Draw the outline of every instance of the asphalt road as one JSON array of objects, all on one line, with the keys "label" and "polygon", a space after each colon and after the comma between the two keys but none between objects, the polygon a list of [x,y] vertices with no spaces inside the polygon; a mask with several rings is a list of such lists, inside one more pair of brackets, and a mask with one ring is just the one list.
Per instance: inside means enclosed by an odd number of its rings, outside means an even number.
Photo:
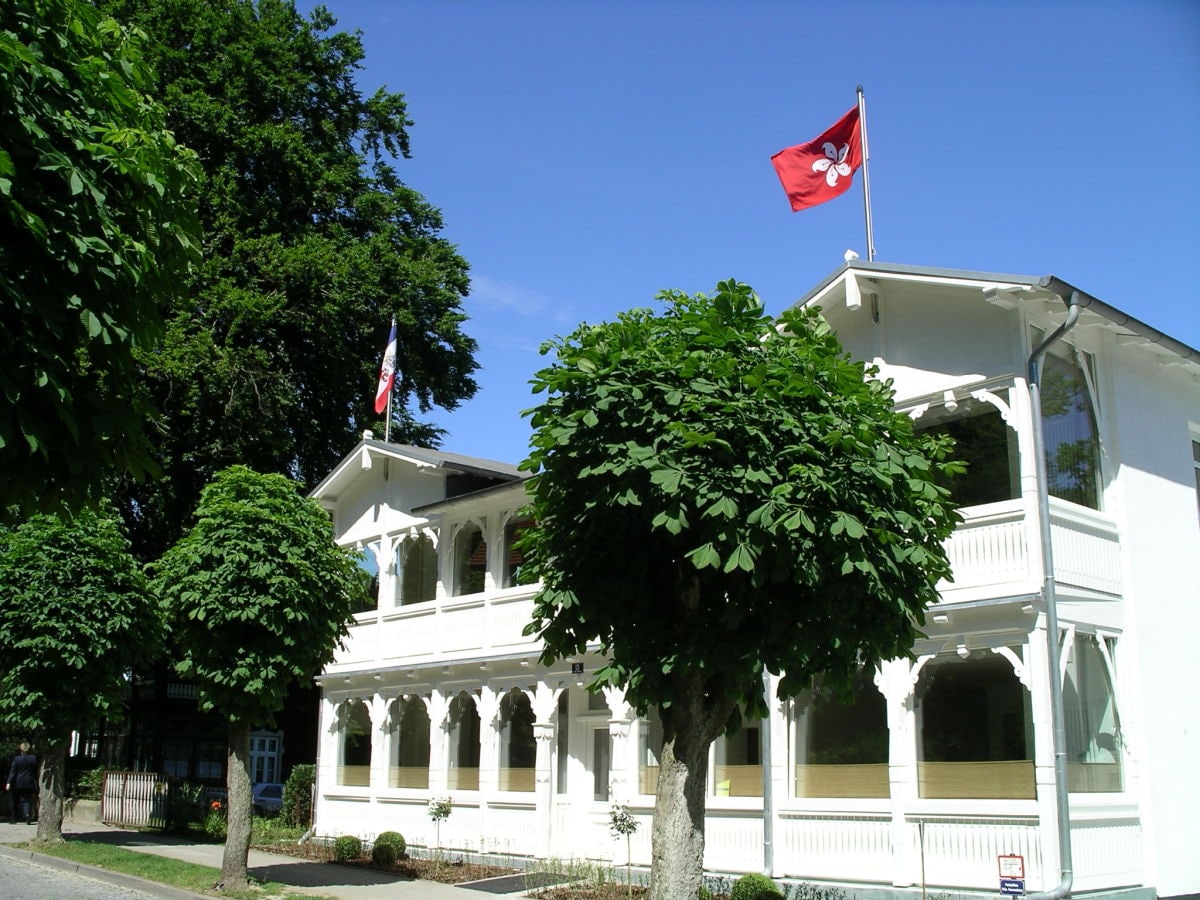
[{"label": "asphalt road", "polygon": [[69,897],[73,900],[155,900],[154,895],[106,883],[74,873],[48,868],[28,861],[0,855],[0,900],[62,900]]}]

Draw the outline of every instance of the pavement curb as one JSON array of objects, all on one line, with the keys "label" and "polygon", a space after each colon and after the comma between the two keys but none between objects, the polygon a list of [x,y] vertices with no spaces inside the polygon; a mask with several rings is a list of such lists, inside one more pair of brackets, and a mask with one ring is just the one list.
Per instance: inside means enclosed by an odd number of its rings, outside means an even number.
[{"label": "pavement curb", "polygon": [[35,863],[42,866],[81,875],[103,882],[139,891],[164,900],[212,900],[211,896],[196,893],[132,875],[113,871],[34,851],[0,844],[0,855]]}]

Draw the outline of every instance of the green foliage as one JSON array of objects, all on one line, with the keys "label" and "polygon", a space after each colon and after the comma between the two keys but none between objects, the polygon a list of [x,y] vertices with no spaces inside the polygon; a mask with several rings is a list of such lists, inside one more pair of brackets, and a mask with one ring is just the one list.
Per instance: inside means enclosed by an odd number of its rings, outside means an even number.
[{"label": "green foliage", "polygon": [[281,476],[260,474],[240,465],[219,473],[201,496],[196,523],[156,564],[153,586],[162,598],[183,658],[176,664],[180,675],[197,680],[197,697],[203,709],[215,709],[235,721],[269,722],[281,707],[287,690],[293,682],[309,680],[331,661],[339,639],[347,633],[356,568],[349,553],[334,545],[328,515],[313,501],[298,494],[293,483]]},{"label": "green foliage", "polygon": [[295,765],[284,785],[280,815],[282,822],[288,826],[308,828],[312,821],[312,793],[315,780],[315,766],[310,764]]},{"label": "green foliage", "polygon": [[101,800],[105,771],[103,766],[70,773],[67,795],[77,800]]},{"label": "green foliage", "polygon": [[127,673],[133,665],[151,660],[161,645],[163,621],[132,556],[115,510],[109,505],[96,509],[84,509],[71,519],[37,514],[15,528],[0,528],[0,605],[0,721],[53,741],[64,740],[72,729],[88,730],[104,718],[120,718]]},{"label": "green foliage", "polygon": [[463,332],[462,300],[469,288],[467,263],[442,236],[442,214],[402,180],[397,167],[410,153],[404,96],[381,89],[365,96],[354,81],[364,59],[361,35],[334,31],[335,19],[321,7],[303,16],[290,0],[98,0],[103,9],[144,29],[169,123],[180,140],[197,151],[205,171],[199,208],[205,235],[204,260],[185,284],[186,296],[170,307],[162,346],[144,357],[148,386],[164,420],[157,450],[168,480],[126,487],[125,506],[139,552],[151,559],[176,538],[212,473],[237,462],[265,472],[287,473],[310,485],[320,481],[368,426],[384,433],[372,402],[390,317],[397,320],[398,372],[392,436],[431,446],[441,430],[412,418],[437,406],[452,408],[475,393],[475,341]]},{"label": "green foliage", "polygon": [[622,686],[638,709],[660,704],[669,730],[672,703],[684,693],[702,697],[718,731],[739,708],[762,715],[761,668],[782,674],[780,695],[795,695],[819,672],[834,687],[844,686],[857,667],[908,654],[938,580],[951,574],[942,545],[958,519],[945,491],[933,479],[939,469],[951,470],[949,440],[915,435],[909,418],[894,412],[892,390],[847,356],[817,312],[792,309],[773,320],[748,286],[727,280],[710,296],[663,292],[664,314],[638,309],[545,345],[555,362],[535,375],[535,392],[547,394],[532,414],[532,510],[536,523],[523,543],[544,582],[528,632],[545,640],[544,663],[582,650],[595,638],[611,661],[595,681]]},{"label": "green foliage", "polygon": [[375,838],[374,847],[389,846],[394,852],[396,860],[404,857],[407,849],[406,841],[401,833],[394,831],[386,831],[381,833]]},{"label": "green foliage", "polygon": [[733,885],[730,894],[730,900],[774,900],[774,898],[783,898],[784,894],[771,879],[761,873],[749,873],[739,878]]},{"label": "green foliage", "polygon": [[362,856],[363,848],[361,840],[357,836],[344,835],[335,839],[333,846],[334,859],[341,862],[357,860]]},{"label": "green foliage", "polygon": [[398,858],[394,847],[389,844],[380,844],[376,843],[372,848],[371,853],[371,859],[373,864],[377,866],[386,868],[392,866]]},{"label": "green foliage", "polygon": [[102,479],[121,469],[140,477],[154,468],[142,421],[153,412],[139,384],[134,352],[148,349],[160,332],[162,306],[196,252],[195,189],[199,171],[194,158],[166,128],[143,57],[143,35],[99,14],[92,4],[78,0],[9,0],[0,6],[0,304],[0,472],[0,510],[11,505],[44,512],[71,510],[97,499]]},{"label": "green foliage", "polygon": [[218,841],[224,841],[227,836],[227,810],[224,803],[214,800],[204,818],[203,827],[206,834],[211,838]]}]

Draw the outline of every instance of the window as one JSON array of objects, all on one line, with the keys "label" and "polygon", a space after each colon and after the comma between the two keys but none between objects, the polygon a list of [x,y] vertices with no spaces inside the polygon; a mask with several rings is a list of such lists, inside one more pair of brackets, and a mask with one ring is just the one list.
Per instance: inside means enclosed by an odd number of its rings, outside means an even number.
[{"label": "window", "polygon": [[252,783],[279,783],[279,762],[281,739],[281,732],[256,732],[251,735],[250,758]]},{"label": "window", "polygon": [[500,755],[499,790],[532,792],[535,788],[536,754],[536,745],[533,728],[534,716],[528,696],[518,688],[514,688],[503,696],[500,705]]},{"label": "window", "polygon": [[874,670],[861,670],[853,677],[847,702],[818,679],[811,690],[798,697],[795,707],[794,748],[794,795],[798,797],[835,797],[884,798],[890,795],[888,770],[889,740],[885,699],[874,684]]},{"label": "window", "polygon": [[1193,457],[1193,462],[1196,486],[1198,509],[1200,512],[1200,441],[1194,439],[1191,441]]},{"label": "window", "polygon": [[389,771],[389,788],[428,788],[430,752],[430,722],[426,706],[418,695],[406,695],[396,701],[393,708],[393,739],[392,762]]},{"label": "window", "polygon": [[1063,704],[1067,743],[1067,778],[1070,792],[1118,792],[1122,790],[1121,733],[1110,669],[1111,656],[1110,645],[1096,636],[1077,634],[1069,651],[1063,688]]},{"label": "window", "polygon": [[561,794],[567,793],[567,774],[570,762],[569,749],[569,725],[570,721],[568,692],[564,691],[559,697],[557,709],[556,762],[556,772],[557,778],[556,793]]},{"label": "window", "polygon": [[648,709],[646,717],[640,721],[639,734],[639,793],[649,795],[656,794],[661,755],[664,739],[663,727],[657,708],[652,707]]},{"label": "window", "polygon": [[920,734],[918,771],[919,793],[922,798],[997,798],[1034,799],[1033,734],[1030,699],[1008,660],[987,651],[974,651],[964,659],[953,653],[933,659],[921,670],[916,697]]},{"label": "window", "polygon": [[1052,496],[1094,509],[1100,509],[1100,449],[1096,415],[1090,390],[1087,369],[1089,358],[1077,350],[1072,357],[1066,358],[1050,354],[1046,355],[1041,378],[1041,404],[1048,487]]},{"label": "window", "polygon": [[452,790],[479,790],[480,720],[474,698],[462,691],[451,701],[449,713],[450,728],[448,738],[448,788]]},{"label": "window", "polygon": [[359,549],[356,561],[362,574],[362,580],[360,584],[361,591],[355,599],[352,609],[354,613],[373,611],[377,608],[379,587],[379,573],[378,554],[381,548],[379,542],[375,542],[365,547]]},{"label": "window", "polygon": [[396,566],[398,574],[397,582],[399,592],[398,601],[401,606],[435,600],[437,579],[437,552],[432,538],[427,534],[420,534],[403,540],[396,549]]},{"label": "window", "polygon": [[341,725],[341,754],[337,783],[346,786],[366,786],[370,785],[371,741],[371,723],[370,714],[365,704],[360,701],[349,701],[342,706]]},{"label": "window", "polygon": [[508,588],[532,583],[533,579],[528,567],[524,566],[524,553],[514,545],[524,531],[531,526],[532,522],[526,519],[521,519],[508,522],[505,527],[504,542],[504,570],[502,578],[502,587]]},{"label": "window", "polygon": [[951,436],[955,442],[953,458],[967,462],[967,472],[954,477],[935,474],[938,483],[949,489],[956,506],[966,507],[1012,499],[1020,497],[1016,435],[1004,422],[998,409],[990,403],[972,398],[957,399],[954,410],[941,406],[932,406],[917,422],[918,431]]},{"label": "window", "polygon": [[713,743],[714,764],[713,787],[716,796],[762,797],[763,788],[763,774],[761,760],[760,729],[763,723],[743,721],[742,726],[735,734],[719,736]]},{"label": "window", "polygon": [[464,595],[484,591],[487,562],[487,545],[480,527],[474,524],[463,525],[458,533],[455,544],[455,572],[454,591],[455,595]]}]

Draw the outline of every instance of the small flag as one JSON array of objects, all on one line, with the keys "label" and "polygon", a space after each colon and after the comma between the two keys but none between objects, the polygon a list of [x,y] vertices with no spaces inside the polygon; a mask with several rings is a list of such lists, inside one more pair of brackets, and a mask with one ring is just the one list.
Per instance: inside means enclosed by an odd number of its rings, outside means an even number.
[{"label": "small flag", "polygon": [[375,410],[377,414],[383,413],[386,408],[394,384],[395,376],[397,346],[396,331],[396,323],[393,316],[387,344],[383,355],[375,403]]},{"label": "small flag", "polygon": [[808,208],[835,198],[850,188],[852,181],[852,173],[862,165],[863,159],[859,109],[857,105],[815,140],[779,151],[770,158],[791,204],[792,212]]}]

